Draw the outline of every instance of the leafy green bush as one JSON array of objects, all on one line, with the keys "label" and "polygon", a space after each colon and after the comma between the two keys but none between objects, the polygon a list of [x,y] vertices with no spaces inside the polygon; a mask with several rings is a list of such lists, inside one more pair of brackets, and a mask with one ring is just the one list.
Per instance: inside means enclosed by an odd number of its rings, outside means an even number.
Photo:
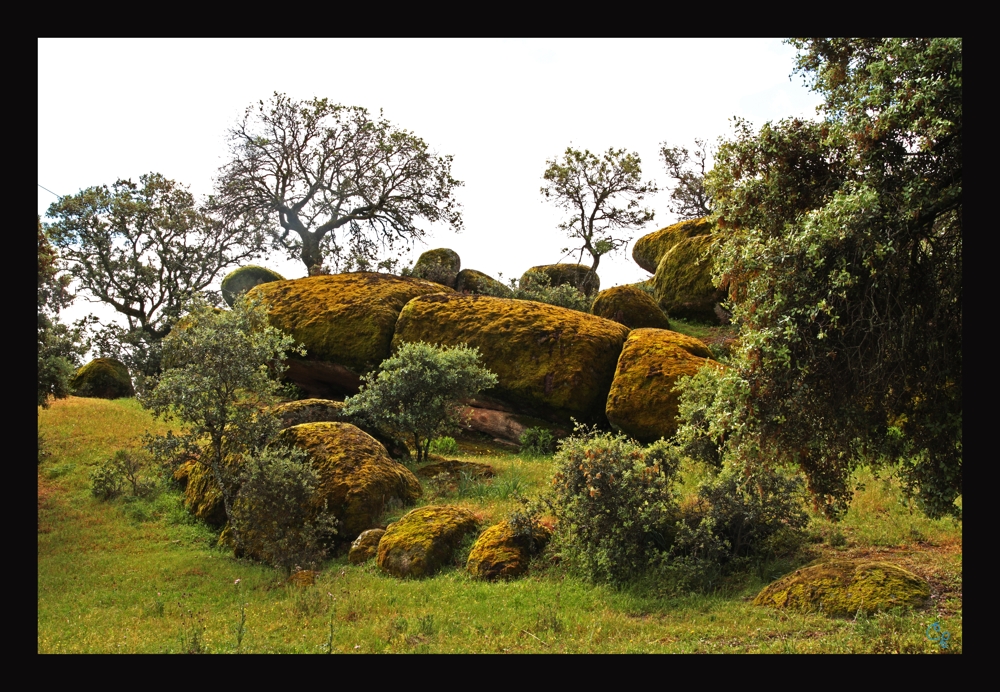
[{"label": "leafy green bush", "polygon": [[526,429],[522,434],[519,440],[521,447],[521,453],[530,456],[547,456],[555,453],[556,443],[556,439],[552,432],[544,428],[534,427]]},{"label": "leafy green bush", "polygon": [[139,456],[124,450],[117,450],[113,456],[99,463],[90,473],[91,493],[95,498],[105,501],[121,496],[126,490],[130,490],[133,497],[141,497],[149,493],[155,485],[153,481],[149,480],[145,477],[145,464]]},{"label": "leafy green bush", "polygon": [[391,435],[403,435],[411,437],[417,452],[417,462],[426,459],[432,438],[458,428],[458,400],[471,397],[496,384],[497,376],[479,364],[479,350],[462,344],[452,347],[441,347],[420,342],[403,344],[395,354],[382,362],[377,371],[363,377],[363,383],[358,394],[345,400],[344,414],[360,422],[372,425]]},{"label": "leafy green bush", "polygon": [[525,274],[526,281],[519,286],[516,279],[509,279],[510,291],[502,290],[501,287],[484,283],[480,290],[480,294],[496,297],[535,301],[588,313],[594,300],[574,286],[567,284],[552,286],[550,277],[542,272],[532,271]]},{"label": "leafy green bush", "polygon": [[564,439],[556,456],[557,468],[549,503],[559,520],[559,538],[563,553],[591,579],[598,581],[624,582],[645,571],[652,561],[670,549],[679,515],[678,503],[670,487],[677,465],[676,452],[661,441],[645,448],[625,436],[597,432],[580,426],[572,437]]},{"label": "leafy green bush", "polygon": [[430,452],[441,455],[454,455],[459,453],[459,448],[455,438],[448,436],[434,438],[430,443],[429,448]]}]

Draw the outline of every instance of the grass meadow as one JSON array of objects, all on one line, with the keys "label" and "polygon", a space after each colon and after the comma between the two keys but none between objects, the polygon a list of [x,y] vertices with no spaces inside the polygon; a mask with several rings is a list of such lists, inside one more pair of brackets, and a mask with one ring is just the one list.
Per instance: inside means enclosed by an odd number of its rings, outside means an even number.
[{"label": "grass meadow", "polygon": [[[903,504],[897,480],[862,469],[854,475],[858,487],[850,512],[836,525],[815,515],[808,529],[810,540],[796,553],[722,580],[701,592],[679,592],[648,580],[622,589],[586,582],[552,550],[540,554],[526,577],[512,582],[483,583],[467,576],[462,557],[434,577],[406,582],[381,573],[373,561],[356,567],[342,556],[329,559],[311,585],[297,586],[272,567],[236,559],[216,547],[217,534],[190,516],[182,506],[182,493],[163,478],[151,497],[100,502],[90,494],[89,472],[118,449],[135,449],[146,429],[158,434],[168,430],[131,399],[111,401],[70,397],[39,411],[39,430],[48,453],[38,465],[38,653],[526,653],[894,653],[960,653],[962,649],[962,523],[951,520],[929,520]],[[810,561],[834,556],[871,558],[893,562],[929,580],[933,596],[927,608],[848,618],[777,611],[751,605],[752,598],[768,582]],[[497,476],[484,481],[464,480],[456,488],[425,485],[421,504],[451,503],[470,508],[486,526],[518,506],[518,498],[537,496],[551,483],[552,458],[523,458],[504,450],[460,440],[458,459],[492,464]],[[947,649],[924,636],[933,623],[949,635]],[[700,470],[686,469],[688,483],[693,489]]]}]

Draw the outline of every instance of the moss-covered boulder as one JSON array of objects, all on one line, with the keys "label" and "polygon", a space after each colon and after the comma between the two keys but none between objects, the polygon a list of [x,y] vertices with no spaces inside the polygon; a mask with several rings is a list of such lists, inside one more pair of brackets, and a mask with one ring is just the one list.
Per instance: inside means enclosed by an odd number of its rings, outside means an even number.
[{"label": "moss-covered boulder", "polygon": [[653,442],[661,437],[669,438],[677,429],[678,395],[674,388],[677,379],[684,375],[694,375],[712,356],[705,343],[694,338],[668,330],[654,329],[637,329],[630,332],[618,360],[616,372],[606,403],[607,418],[613,426],[643,443]]},{"label": "moss-covered boulder", "polygon": [[127,367],[118,360],[110,358],[97,358],[80,368],[70,380],[69,385],[73,394],[80,397],[114,399],[134,396],[134,391]]},{"label": "moss-covered boulder", "polygon": [[312,395],[322,388],[316,383],[327,383],[332,391],[328,395],[355,394],[360,382],[358,376],[374,369],[387,357],[397,317],[405,304],[416,296],[439,292],[453,293],[451,289],[430,281],[369,272],[335,274],[262,284],[252,289],[270,304],[270,320],[273,325],[289,333],[308,350],[305,359],[289,359],[287,377]]},{"label": "moss-covered boulder", "polygon": [[547,275],[551,282],[550,286],[569,285],[576,287],[588,296],[592,296],[600,290],[600,278],[589,266],[579,264],[561,263],[559,264],[533,266],[523,274],[519,282],[520,288],[528,288],[532,283],[531,273],[539,273]]},{"label": "moss-covered boulder", "polygon": [[457,277],[461,268],[460,256],[453,250],[445,248],[427,250],[418,259],[413,268],[412,276],[432,281],[454,289]]},{"label": "moss-covered boulder", "polygon": [[704,217],[698,219],[686,220],[651,233],[638,239],[633,247],[632,256],[635,262],[642,268],[651,273],[655,273],[662,257],[669,250],[678,242],[683,239],[701,235],[710,235],[713,225]]},{"label": "moss-covered boulder", "polygon": [[351,546],[348,556],[348,561],[352,564],[361,564],[377,556],[378,545],[382,537],[385,533],[385,529],[377,528],[373,528],[362,532],[354,541]]},{"label": "moss-covered boulder", "polygon": [[223,499],[213,472],[209,467],[195,460],[188,460],[178,468],[174,475],[175,479],[183,477],[185,482],[184,503],[186,509],[195,516],[216,528],[224,526],[227,520]]},{"label": "moss-covered boulder", "polygon": [[474,577],[486,580],[507,579],[519,576],[527,570],[530,559],[547,544],[551,534],[547,528],[539,524],[534,524],[530,532],[516,532],[510,522],[502,521],[483,532],[472,547],[466,566],[467,571]]},{"label": "moss-covered boulder", "polygon": [[426,342],[451,346],[463,343],[479,349],[482,364],[498,376],[498,383],[488,394],[514,405],[521,412],[547,419],[567,420],[572,416],[587,422],[603,422],[605,404],[620,350],[629,330],[621,324],[576,311],[536,302],[471,295],[442,294],[421,296],[409,302],[400,314],[392,344],[394,350],[405,342]]},{"label": "moss-covered boulder", "polygon": [[477,520],[469,510],[452,506],[427,506],[412,510],[398,521],[388,526],[378,545],[377,561],[380,568],[390,575],[402,578],[419,578],[433,575],[443,566],[453,559],[455,550],[459,547],[466,535],[477,529]]},{"label": "moss-covered boulder", "polygon": [[455,286],[457,292],[468,294],[483,294],[501,297],[508,297],[513,295],[512,289],[487,274],[471,269],[462,269],[457,276]]},{"label": "moss-covered boulder", "polygon": [[615,286],[600,292],[592,305],[591,312],[595,315],[618,322],[632,329],[645,328],[670,329],[669,321],[654,299],[647,293],[631,285]]},{"label": "moss-covered boulder", "polygon": [[222,297],[231,308],[239,296],[256,286],[265,283],[276,281],[285,281],[284,277],[272,270],[259,266],[249,265],[237,269],[229,273],[223,280],[221,286]]},{"label": "moss-covered boulder", "polygon": [[691,319],[715,323],[720,323],[720,312],[715,307],[726,298],[726,292],[714,286],[711,275],[712,267],[711,256],[715,238],[709,235],[697,235],[677,241],[662,257],[653,280],[656,299],[661,309],[671,318]]},{"label": "moss-covered boulder", "polygon": [[837,560],[802,568],[764,588],[754,600],[754,604],[782,609],[786,608],[808,612],[819,612],[833,616],[852,616],[860,611],[867,613],[897,607],[921,607],[930,596],[930,588],[925,580],[899,567],[885,562]]},{"label": "moss-covered boulder", "polygon": [[317,490],[313,500],[317,510],[325,505],[341,524],[338,540],[352,541],[363,531],[375,525],[386,506],[391,503],[410,504],[422,494],[419,481],[406,467],[390,458],[384,447],[372,437],[353,425],[335,422],[316,422],[293,426],[282,431],[278,439],[305,450],[319,475]]},{"label": "moss-covered boulder", "polygon": [[286,402],[277,405],[271,410],[280,420],[283,428],[306,423],[319,422],[337,422],[352,423],[373,437],[384,446],[392,458],[398,461],[409,461],[411,456],[405,442],[386,434],[374,427],[349,420],[343,413],[345,402],[315,398],[309,398],[301,400]]}]

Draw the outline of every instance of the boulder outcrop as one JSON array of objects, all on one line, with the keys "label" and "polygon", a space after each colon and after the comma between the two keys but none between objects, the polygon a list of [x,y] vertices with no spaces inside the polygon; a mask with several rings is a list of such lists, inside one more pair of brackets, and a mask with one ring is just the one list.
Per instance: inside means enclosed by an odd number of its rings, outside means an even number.
[{"label": "boulder outcrop", "polygon": [[681,240],[691,237],[710,234],[713,226],[705,217],[680,222],[641,237],[634,244],[632,254],[633,260],[641,267],[651,273],[655,273],[660,261],[665,253]]},{"label": "boulder outcrop", "polygon": [[513,291],[501,282],[486,274],[472,269],[462,269],[456,277],[455,290],[460,293],[485,294],[500,297],[508,297],[513,295]]},{"label": "boulder outcrop", "polygon": [[390,575],[402,578],[418,578],[430,576],[451,560],[465,536],[477,529],[477,520],[469,510],[452,506],[428,506],[415,509],[388,526],[378,545],[377,561],[380,568]]},{"label": "boulder outcrop", "polygon": [[539,273],[547,275],[551,282],[551,286],[557,286],[566,284],[574,286],[588,296],[596,294],[600,288],[600,277],[586,265],[566,263],[549,265],[541,265],[532,267],[523,274],[519,282],[520,288],[528,288],[532,282],[531,273]]},{"label": "boulder outcrop", "polygon": [[452,346],[462,343],[479,348],[482,364],[498,376],[498,384],[489,391],[490,395],[511,404],[520,412],[558,422],[566,422],[571,416],[586,422],[603,421],[605,404],[621,349],[629,330],[621,324],[576,311],[536,302],[471,295],[441,294],[420,296],[408,302],[400,314],[392,344],[394,350],[405,342],[424,342]]},{"label": "boulder outcrop", "polygon": [[653,282],[657,301],[661,309],[671,318],[691,319],[715,323],[720,323],[720,312],[715,307],[726,298],[726,291],[715,287],[712,281],[712,261],[711,256],[714,239],[711,235],[697,235],[679,240],[663,254],[657,267]]}]

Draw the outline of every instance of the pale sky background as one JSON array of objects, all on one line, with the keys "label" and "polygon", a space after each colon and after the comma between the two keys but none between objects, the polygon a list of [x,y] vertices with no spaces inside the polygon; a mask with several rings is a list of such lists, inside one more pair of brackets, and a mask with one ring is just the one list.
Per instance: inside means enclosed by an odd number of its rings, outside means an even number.
[{"label": "pale sky background", "polygon": [[[557,227],[563,214],[539,193],[546,161],[561,155],[568,145],[601,153],[614,146],[640,154],[644,176],[664,188],[670,182],[658,153],[662,142],[693,148],[695,136],[711,140],[731,134],[731,117],[744,117],[756,125],[790,116],[815,118],[819,97],[805,87],[800,76],[792,76],[795,50],[776,39],[117,39],[40,39],[38,43],[38,184],[60,195],[156,171],[185,185],[201,200],[212,191],[213,179],[228,157],[227,133],[249,105],[280,91],[298,100],[321,96],[342,104],[361,106],[424,139],[435,153],[453,156],[452,176],[465,183],[455,194],[463,208],[464,232],[435,227],[408,257],[414,261],[426,249],[449,246],[461,255],[462,267],[515,278],[531,266],[558,262],[569,241]],[[631,260],[632,242],[622,253],[603,257],[598,271],[602,289],[650,277]],[[669,211],[666,190],[643,203],[655,211],[655,220],[632,234],[633,240],[676,221]],[[275,253],[257,262],[293,279],[306,275],[305,266]],[[115,314],[81,298],[61,315],[66,322],[92,311],[103,318]],[[38,213],[43,216],[56,197],[38,187]]]}]

